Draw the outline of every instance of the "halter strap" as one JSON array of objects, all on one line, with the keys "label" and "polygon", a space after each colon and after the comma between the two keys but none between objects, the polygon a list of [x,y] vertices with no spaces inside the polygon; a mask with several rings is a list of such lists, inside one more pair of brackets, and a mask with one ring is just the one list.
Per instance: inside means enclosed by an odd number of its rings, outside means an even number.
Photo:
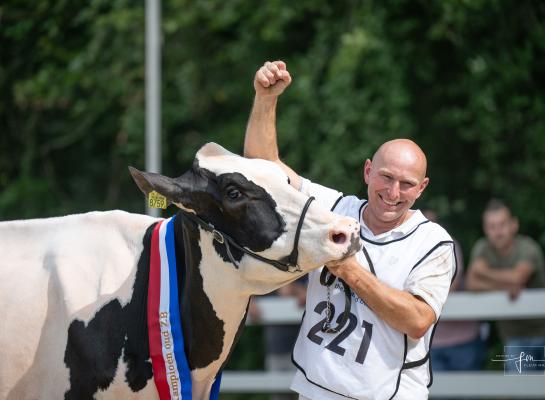
[{"label": "halter strap", "polygon": [[298,264],[298,245],[304,219],[312,201],[316,199],[313,197],[309,197],[304,206],[301,213],[296,230],[293,249],[289,255],[278,260],[274,260],[266,258],[240,245],[229,235],[215,228],[213,224],[205,221],[195,214],[182,210],[182,215],[199,225],[206,231],[212,233],[214,240],[221,244],[225,245],[227,254],[231,262],[238,268],[239,264],[234,258],[231,251],[230,245],[250,256],[258,260],[271,265],[283,271],[294,272],[300,272],[301,270]]}]

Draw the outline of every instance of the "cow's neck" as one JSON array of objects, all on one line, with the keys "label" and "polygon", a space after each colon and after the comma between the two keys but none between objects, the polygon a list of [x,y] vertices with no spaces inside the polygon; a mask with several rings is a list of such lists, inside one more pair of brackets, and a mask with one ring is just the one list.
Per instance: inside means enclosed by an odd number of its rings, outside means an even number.
[{"label": "cow's neck", "polygon": [[206,391],[213,378],[224,366],[232,350],[242,331],[246,315],[249,297],[237,289],[240,279],[234,266],[225,263],[215,252],[209,234],[203,233],[190,221],[178,215],[175,220],[174,229],[175,233],[178,281],[183,283],[180,295],[182,324],[185,341],[185,349],[192,374],[193,392]]}]

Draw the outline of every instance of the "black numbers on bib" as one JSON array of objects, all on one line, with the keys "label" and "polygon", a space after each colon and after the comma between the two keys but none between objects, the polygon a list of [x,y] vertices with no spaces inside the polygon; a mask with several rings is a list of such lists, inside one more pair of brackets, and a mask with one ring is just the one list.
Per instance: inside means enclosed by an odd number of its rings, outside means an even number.
[{"label": "black numbers on bib", "polygon": [[[326,345],[325,348],[341,356],[344,356],[346,349],[340,345],[356,328],[358,323],[356,315],[350,313],[347,326]],[[369,347],[371,341],[373,325],[366,321],[362,321],[362,327],[364,330],[364,334],[358,351],[355,360],[358,363],[363,364],[365,360]],[[325,338],[317,334],[321,332],[322,325],[327,321],[327,316],[326,316],[314,325],[309,331],[307,336],[310,340],[320,346]],[[327,302],[323,301],[316,305],[313,311],[320,315],[327,309]],[[335,314],[335,309],[332,303],[330,304],[331,316],[331,320]],[[336,322],[338,323],[343,315],[340,314],[337,318]]]},{"label": "black numbers on bib", "polygon": [[[357,319],[355,315],[349,314],[348,326],[337,335],[325,348],[332,351],[337,354],[343,356],[345,353],[346,349],[340,346],[340,343],[344,341],[354,330],[357,326]],[[341,313],[337,318],[337,324],[342,317]]]},{"label": "black numbers on bib", "polygon": [[[311,328],[307,336],[311,341],[319,345],[320,345],[324,339],[316,334],[320,332],[322,327],[327,320],[327,316],[326,316]],[[317,304],[314,310],[317,314],[321,314],[327,307],[327,303],[324,301]],[[330,318],[335,314],[335,308],[333,304],[330,304],[331,313]],[[326,322],[331,322],[330,320]]]},{"label": "black numbers on bib", "polygon": [[361,342],[359,350],[356,357],[355,361],[361,364],[363,364],[367,354],[369,347],[372,335],[372,331],[373,325],[367,321],[363,321],[362,326],[364,329],[364,335]]}]

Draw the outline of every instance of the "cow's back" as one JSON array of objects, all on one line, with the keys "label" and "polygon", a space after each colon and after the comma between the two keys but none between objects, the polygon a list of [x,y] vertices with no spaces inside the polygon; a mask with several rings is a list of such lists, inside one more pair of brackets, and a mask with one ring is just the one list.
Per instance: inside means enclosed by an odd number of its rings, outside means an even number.
[{"label": "cow's back", "polygon": [[0,223],[0,318],[2,322],[0,330],[0,399],[11,398],[62,398],[69,385],[69,372],[64,362],[68,331],[71,322],[77,319],[86,324],[102,306],[116,298],[123,307],[131,299],[137,264],[143,249],[142,239],[147,229],[156,220],[146,216],[117,211],[73,215],[64,217]]}]

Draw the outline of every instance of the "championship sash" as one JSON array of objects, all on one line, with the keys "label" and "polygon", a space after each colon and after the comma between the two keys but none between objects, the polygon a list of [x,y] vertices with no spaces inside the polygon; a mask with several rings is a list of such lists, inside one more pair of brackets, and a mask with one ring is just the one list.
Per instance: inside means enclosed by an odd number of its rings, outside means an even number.
[{"label": "championship sash", "polygon": [[[147,310],[150,354],[155,384],[161,400],[192,400],[192,387],[190,371],[184,348],[184,339],[181,324],[181,317],[179,305],[178,286],[174,237],[174,217],[160,221],[154,229],[151,241],[150,270],[149,279]],[[218,400],[221,372],[216,378],[211,390],[210,400]]]}]

